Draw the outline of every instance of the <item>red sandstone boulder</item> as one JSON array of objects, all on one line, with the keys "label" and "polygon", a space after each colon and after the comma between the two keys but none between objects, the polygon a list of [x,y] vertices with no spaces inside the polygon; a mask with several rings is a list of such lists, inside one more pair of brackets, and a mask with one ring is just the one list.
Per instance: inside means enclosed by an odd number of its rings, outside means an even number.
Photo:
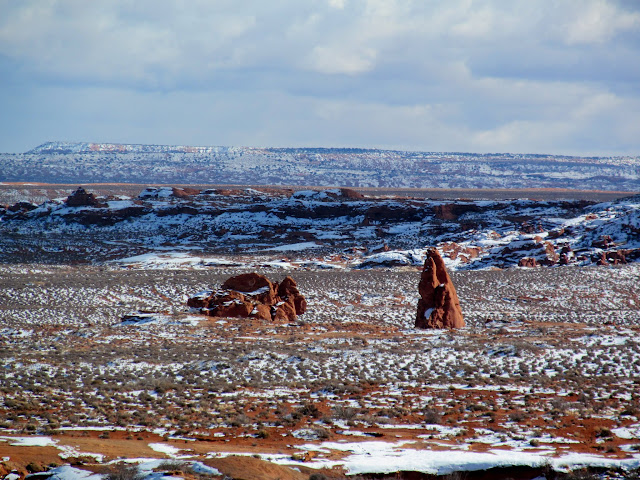
[{"label": "red sandstone boulder", "polygon": [[301,295],[299,295],[293,298],[293,300],[294,308],[297,315],[301,315],[305,313],[307,308],[307,304],[306,299]]},{"label": "red sandstone boulder", "polygon": [[273,319],[279,321],[284,321],[291,320],[297,318],[294,306],[287,302],[281,302],[275,306],[275,310],[273,312]]},{"label": "red sandstone boulder", "polygon": [[305,298],[301,295],[293,278],[287,276],[280,284],[274,283],[264,276],[256,273],[248,273],[229,278],[223,284],[220,290],[213,292],[204,292],[188,299],[186,305],[210,316],[220,317],[253,318],[267,320],[292,321],[305,312],[307,306]]},{"label": "red sandstone boulder", "polygon": [[481,209],[477,205],[464,203],[451,203],[447,204],[435,205],[432,207],[435,217],[441,220],[456,220],[462,215],[469,212],[476,212]]},{"label": "red sandstone boulder", "polygon": [[245,301],[236,300],[228,303],[216,305],[209,310],[209,315],[217,317],[233,317],[246,318],[250,316],[254,309],[254,305]]},{"label": "red sandstone boulder", "polygon": [[596,264],[600,266],[609,265],[627,264],[626,255],[627,251],[621,250],[617,250],[619,251],[602,252]]},{"label": "red sandstone boulder", "polygon": [[288,275],[279,285],[277,289],[277,295],[292,306],[297,316],[305,313],[307,306],[306,300],[300,293],[297,287],[297,284],[293,278]]},{"label": "red sandstone boulder", "polygon": [[250,296],[252,301],[257,304],[263,304],[272,305],[276,303],[276,294],[277,284],[274,284],[264,276],[256,273],[248,273],[229,278],[222,286],[223,289],[231,290],[244,293],[246,296]]},{"label": "red sandstone boulder", "polygon": [[563,245],[560,252],[559,261],[560,265],[568,265],[574,260],[574,256],[575,256],[573,251],[569,245]]},{"label": "red sandstone boulder", "polygon": [[597,240],[592,242],[592,246],[598,248],[606,249],[610,248],[615,245],[611,236],[607,235],[603,235],[600,240]]},{"label": "red sandstone boulder", "polygon": [[187,199],[199,194],[200,190],[195,189],[191,188],[180,188],[172,187],[172,196],[178,198]]},{"label": "red sandstone boulder", "polygon": [[472,247],[470,246],[464,247],[454,242],[447,242],[440,244],[443,254],[453,260],[459,259],[461,263],[467,263],[471,260],[476,258],[482,253],[482,249],[479,247]]},{"label": "red sandstone boulder", "polygon": [[256,273],[248,273],[232,277],[228,279],[223,283],[222,288],[245,293],[254,292],[265,287],[273,288],[273,284],[264,276]]},{"label": "red sandstone boulder", "polygon": [[7,206],[6,212],[10,218],[26,218],[27,213],[38,208],[38,206],[34,203],[22,201],[8,207]]},{"label": "red sandstone boulder", "polygon": [[345,199],[357,200],[365,198],[364,197],[364,195],[352,189],[346,188],[341,188],[340,191],[340,196]]},{"label": "red sandstone boulder", "polygon": [[254,309],[251,313],[251,316],[259,319],[266,320],[272,320],[271,306],[263,304],[259,304],[254,307]]},{"label": "red sandstone boulder", "polygon": [[287,297],[291,295],[298,295],[299,291],[297,287],[297,284],[293,278],[288,275],[278,286],[277,290],[278,296],[283,297]]},{"label": "red sandstone boulder", "polygon": [[559,256],[555,249],[554,245],[551,242],[547,241],[543,243],[544,247],[544,250],[546,258],[543,262],[547,265],[553,265],[559,261]]},{"label": "red sandstone boulder", "polygon": [[518,265],[519,267],[523,267],[532,268],[539,266],[537,260],[534,258],[526,257],[519,259]]},{"label": "red sandstone boulder", "polygon": [[420,295],[415,324],[416,328],[461,328],[465,325],[458,297],[443,261],[435,247],[428,250],[420,282],[418,287]]}]

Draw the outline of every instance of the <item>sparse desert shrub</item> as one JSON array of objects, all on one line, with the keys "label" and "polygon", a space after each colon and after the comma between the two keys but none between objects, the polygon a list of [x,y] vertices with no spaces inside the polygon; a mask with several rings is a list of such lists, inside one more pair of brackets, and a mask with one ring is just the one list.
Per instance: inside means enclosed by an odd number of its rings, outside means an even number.
[{"label": "sparse desert shrub", "polygon": [[153,471],[168,472],[186,472],[191,470],[191,466],[183,462],[175,460],[166,460],[159,464],[159,466]]},{"label": "sparse desert shrub", "polygon": [[105,480],[141,480],[143,476],[136,465],[132,465],[123,463],[119,463],[105,467],[102,472],[105,476]]},{"label": "sparse desert shrub", "polygon": [[46,470],[46,468],[44,465],[36,463],[37,462],[30,462],[30,463],[26,465],[26,470],[30,473],[37,473]]},{"label": "sparse desert shrub", "polygon": [[441,424],[442,420],[442,416],[441,413],[433,409],[429,408],[428,408],[424,410],[424,422],[427,424]]},{"label": "sparse desert shrub", "polygon": [[321,473],[317,473],[317,472],[310,475],[309,480],[328,480],[328,477]]},{"label": "sparse desert shrub", "polygon": [[569,472],[565,478],[567,480],[600,480],[601,476],[596,473],[592,472],[587,469],[579,469],[581,470],[576,470]]},{"label": "sparse desert shrub", "polygon": [[633,405],[629,405],[624,408],[620,413],[619,415],[622,416],[637,416],[637,415],[640,410],[638,406],[634,404]]},{"label": "sparse desert shrub", "polygon": [[317,426],[312,428],[313,431],[317,439],[323,440],[327,439],[331,437],[331,431],[322,427]]},{"label": "sparse desert shrub", "polygon": [[553,409],[559,412],[565,412],[568,408],[568,403],[564,400],[560,398],[553,398],[550,403],[553,408]]},{"label": "sparse desert shrub", "polygon": [[340,420],[349,420],[355,417],[357,413],[355,409],[351,407],[346,407],[342,405],[338,405],[333,408],[333,418]]},{"label": "sparse desert shrub", "polygon": [[320,418],[321,414],[318,408],[314,404],[310,403],[306,403],[299,407],[293,415],[298,414],[301,416],[306,416],[314,418]]},{"label": "sparse desert shrub", "polygon": [[613,433],[612,432],[609,428],[603,427],[597,427],[595,433],[596,437],[599,438],[609,438],[613,437]]},{"label": "sparse desert shrub", "polygon": [[510,413],[508,417],[510,421],[515,422],[520,422],[526,419],[528,417],[527,416],[524,412],[520,411],[516,411],[511,413]]},{"label": "sparse desert shrub", "polygon": [[239,427],[244,426],[250,423],[251,423],[251,419],[246,415],[244,414],[240,414],[234,418],[228,423],[230,426],[238,428]]},{"label": "sparse desert shrub", "polygon": [[475,412],[484,412],[488,410],[488,407],[484,405],[480,404],[470,404],[466,409]]}]

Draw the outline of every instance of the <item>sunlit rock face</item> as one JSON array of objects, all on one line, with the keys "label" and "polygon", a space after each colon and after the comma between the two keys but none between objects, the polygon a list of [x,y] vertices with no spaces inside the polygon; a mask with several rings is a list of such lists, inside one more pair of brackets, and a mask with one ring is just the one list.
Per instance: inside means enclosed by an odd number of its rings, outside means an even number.
[{"label": "sunlit rock face", "polygon": [[428,250],[420,282],[418,287],[420,296],[417,312],[415,326],[419,328],[433,328],[437,329],[448,328],[460,328],[465,326],[459,300],[455,289],[441,257],[436,249],[432,248]]}]

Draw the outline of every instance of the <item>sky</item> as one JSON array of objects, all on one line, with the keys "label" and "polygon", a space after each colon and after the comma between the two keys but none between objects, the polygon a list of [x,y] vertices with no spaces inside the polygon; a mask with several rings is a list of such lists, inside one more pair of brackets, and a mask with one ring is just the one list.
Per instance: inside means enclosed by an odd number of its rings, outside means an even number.
[{"label": "sky", "polygon": [[629,0],[209,0],[0,0],[0,152],[21,153],[47,141],[76,141],[151,144],[285,147],[356,147],[433,151],[539,153],[578,155],[640,155],[640,0]]}]

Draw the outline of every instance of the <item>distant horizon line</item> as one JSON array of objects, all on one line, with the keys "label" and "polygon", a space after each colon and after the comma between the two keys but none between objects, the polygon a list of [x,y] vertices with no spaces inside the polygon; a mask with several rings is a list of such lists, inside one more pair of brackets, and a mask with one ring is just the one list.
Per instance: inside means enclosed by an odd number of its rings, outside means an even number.
[{"label": "distant horizon line", "polygon": [[[337,150],[371,151],[388,152],[404,152],[438,154],[449,154],[483,156],[515,156],[528,157],[526,156],[565,158],[640,158],[640,155],[627,154],[623,155],[590,155],[568,154],[500,152],[445,151],[391,148],[342,146],[338,147],[313,147],[309,146],[299,147],[254,146],[246,145],[197,145],[175,144],[143,143],[99,142],[77,141],[61,141],[51,140],[40,144],[33,148],[24,152],[1,152],[7,154],[30,154],[46,152],[45,147],[49,145],[90,146],[137,147],[162,147],[180,149],[185,149],[185,151],[175,153],[197,153],[197,150],[218,149],[244,149],[267,150],[298,150],[302,151],[317,150],[324,150],[328,151]],[[74,153],[91,153],[95,152],[112,153],[128,153],[117,149],[109,150],[88,148],[79,150]],[[193,148],[193,152],[188,151]]]}]

